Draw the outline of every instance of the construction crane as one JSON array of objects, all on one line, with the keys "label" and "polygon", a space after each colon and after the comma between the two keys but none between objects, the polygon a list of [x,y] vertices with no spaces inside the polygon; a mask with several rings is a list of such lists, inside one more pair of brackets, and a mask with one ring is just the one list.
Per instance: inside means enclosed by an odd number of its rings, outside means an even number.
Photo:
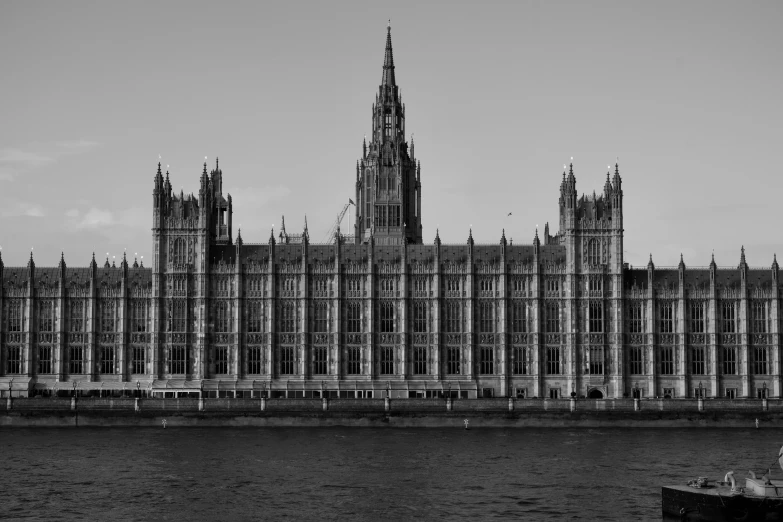
[{"label": "construction crane", "polygon": [[336,220],[327,234],[322,243],[329,243],[333,241],[335,233],[336,233],[350,205],[354,205],[354,202],[349,198],[349,202],[345,204],[342,210],[338,215]]}]

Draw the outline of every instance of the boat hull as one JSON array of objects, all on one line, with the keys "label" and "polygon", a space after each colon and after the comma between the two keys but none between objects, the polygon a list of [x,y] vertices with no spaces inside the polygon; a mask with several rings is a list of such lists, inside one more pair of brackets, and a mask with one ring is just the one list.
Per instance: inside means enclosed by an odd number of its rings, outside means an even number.
[{"label": "boat hull", "polygon": [[685,486],[664,486],[662,490],[662,513],[664,520],[734,522],[769,521],[783,521],[783,498],[776,498],[749,496],[742,494],[732,494],[730,488],[726,487],[696,488]]}]

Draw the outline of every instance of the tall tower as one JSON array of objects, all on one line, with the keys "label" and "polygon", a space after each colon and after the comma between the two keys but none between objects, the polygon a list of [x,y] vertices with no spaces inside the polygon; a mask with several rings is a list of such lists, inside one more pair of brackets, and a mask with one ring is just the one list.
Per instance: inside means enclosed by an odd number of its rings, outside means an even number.
[{"label": "tall tower", "polygon": [[376,244],[393,245],[407,243],[422,243],[420,165],[416,163],[412,142],[409,151],[405,136],[405,107],[401,100],[400,92],[396,83],[390,29],[388,25],[382,79],[372,110],[372,136],[369,144],[363,142],[362,157],[357,165],[356,194],[357,216],[355,230],[357,244],[368,242],[372,234]]}]

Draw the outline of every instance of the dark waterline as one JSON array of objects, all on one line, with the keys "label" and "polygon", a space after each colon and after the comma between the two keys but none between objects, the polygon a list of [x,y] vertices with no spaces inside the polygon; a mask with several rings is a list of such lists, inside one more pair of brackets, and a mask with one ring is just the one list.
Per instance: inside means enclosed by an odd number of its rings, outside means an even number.
[{"label": "dark waterline", "polygon": [[363,429],[349,428],[297,429],[17,429],[0,431],[2,446],[2,497],[0,517],[33,520],[71,519],[116,520],[269,520],[282,518],[312,520],[446,520],[515,519],[660,520],[660,487],[703,475],[717,479],[731,469],[743,477],[749,469],[760,469],[774,460],[783,440],[779,430],[575,429]]}]

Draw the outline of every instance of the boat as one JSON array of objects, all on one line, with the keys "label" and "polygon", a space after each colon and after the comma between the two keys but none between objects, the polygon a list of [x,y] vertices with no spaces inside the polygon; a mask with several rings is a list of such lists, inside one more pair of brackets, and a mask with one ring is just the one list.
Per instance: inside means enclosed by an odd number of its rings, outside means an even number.
[{"label": "boat", "polygon": [[[744,486],[740,485],[742,479],[735,478],[733,470],[726,473],[722,481],[713,481],[703,476],[682,485],[663,486],[661,491],[662,501],[662,515],[664,520],[697,521],[739,521],[743,522],[760,521],[783,521],[783,479],[770,479],[772,466],[758,474],[751,470],[744,479]],[[776,460],[783,470],[783,447]]]}]

